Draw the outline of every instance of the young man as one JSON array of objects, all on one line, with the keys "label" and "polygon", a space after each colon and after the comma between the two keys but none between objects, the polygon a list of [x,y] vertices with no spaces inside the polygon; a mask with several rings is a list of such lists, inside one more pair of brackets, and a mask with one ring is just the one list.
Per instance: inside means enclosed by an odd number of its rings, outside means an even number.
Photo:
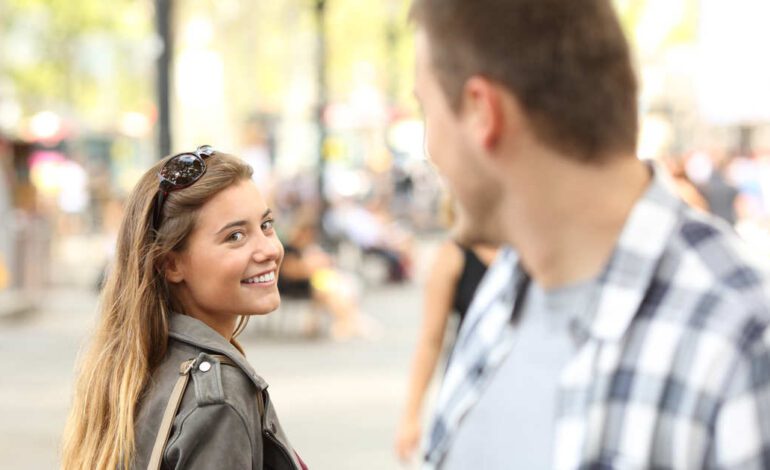
[{"label": "young man", "polygon": [[465,243],[508,244],[480,287],[459,335],[438,400],[436,414],[426,437],[425,467],[442,469],[729,468],[770,468],[770,299],[767,276],[753,266],[727,225],[690,209],[672,194],[661,171],[636,159],[637,89],[628,46],[609,0],[414,0],[411,16],[417,27],[416,94],[424,110],[428,153],[459,201],[460,216],[454,234]]}]

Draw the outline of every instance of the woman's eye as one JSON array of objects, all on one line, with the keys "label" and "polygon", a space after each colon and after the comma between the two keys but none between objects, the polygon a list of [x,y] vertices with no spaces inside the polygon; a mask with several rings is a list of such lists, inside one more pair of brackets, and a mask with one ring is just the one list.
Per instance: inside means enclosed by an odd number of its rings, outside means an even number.
[{"label": "woman's eye", "polygon": [[229,235],[228,240],[231,241],[238,241],[242,240],[245,236],[242,232],[233,232],[233,233]]},{"label": "woman's eye", "polygon": [[272,230],[274,227],[274,220],[267,220],[261,224],[261,229],[266,232]]}]

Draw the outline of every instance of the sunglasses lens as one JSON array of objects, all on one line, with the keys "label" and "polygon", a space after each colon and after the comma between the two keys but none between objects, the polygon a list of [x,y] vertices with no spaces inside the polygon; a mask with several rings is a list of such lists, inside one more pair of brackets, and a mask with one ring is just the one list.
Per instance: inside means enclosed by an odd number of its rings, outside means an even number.
[{"label": "sunglasses lens", "polygon": [[177,187],[183,187],[191,185],[194,182],[202,175],[205,169],[205,164],[201,158],[192,154],[182,154],[168,161],[160,171],[160,176],[165,180]]}]

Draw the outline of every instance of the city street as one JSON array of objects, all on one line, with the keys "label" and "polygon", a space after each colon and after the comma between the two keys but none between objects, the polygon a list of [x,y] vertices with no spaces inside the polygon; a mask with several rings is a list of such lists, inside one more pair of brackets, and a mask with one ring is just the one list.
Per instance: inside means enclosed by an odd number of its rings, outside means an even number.
[{"label": "city street", "polygon": [[[241,337],[251,363],[270,385],[271,395],[286,430],[299,452],[313,469],[387,469],[400,468],[392,452],[393,435],[403,400],[409,361],[419,323],[420,281],[409,284],[368,288],[363,304],[364,311],[380,325],[373,338],[337,343],[327,339],[304,339],[298,336],[304,306],[290,304],[271,315],[288,315],[283,322],[268,318],[269,326],[283,330],[266,336],[258,330],[259,322],[253,322]],[[59,439],[69,403],[76,355],[93,323],[97,299],[95,293],[82,289],[60,289],[48,292],[40,312],[1,321],[0,326],[0,368],[4,375],[0,391],[0,468],[56,469]]]},{"label": "city street", "polygon": [[[460,320],[465,316],[468,348],[453,356],[469,365],[446,387],[448,422],[439,422],[433,437],[455,447],[445,461],[473,468],[533,467],[519,458],[545,459],[547,447],[512,437],[505,426],[541,445],[555,426],[559,467],[585,467],[597,462],[704,462],[704,466],[732,467],[734,462],[770,461],[770,419],[748,398],[769,396],[765,386],[735,399],[745,361],[755,383],[770,383],[770,364],[752,367],[762,345],[756,332],[770,301],[761,291],[770,272],[770,66],[767,53],[770,0],[597,0],[580,4],[527,0],[481,3],[420,0],[120,1],[0,1],[0,410],[0,470],[60,469],[62,432],[71,406],[77,366],[91,339],[107,272],[120,273],[107,305],[149,305],[148,273],[186,284],[172,303],[189,314],[214,303],[234,314],[257,310],[270,283],[280,279],[284,297],[277,311],[252,318],[238,339],[255,371],[265,380],[285,434],[311,470],[417,470],[421,462],[399,463],[394,445],[423,314],[424,287],[430,285],[426,339],[434,338],[436,311],[452,303],[444,343],[423,408],[422,432],[426,429]],[[107,375],[117,401],[150,403],[152,388],[132,383],[127,356],[148,356],[98,343],[94,355],[115,358],[97,373],[128,372],[122,381]],[[121,444],[126,418],[102,420],[71,440],[129,456]],[[536,419],[505,391],[519,382],[546,406]],[[117,319],[122,339],[145,350],[148,342],[129,320]],[[525,305],[525,323],[513,309],[508,323],[501,317],[506,300]],[[514,261],[532,285],[504,276]],[[179,438],[181,454],[202,452],[199,443]],[[509,361],[498,352],[507,350],[511,328],[517,342]],[[459,423],[463,434],[483,438],[483,445],[451,434]],[[93,417],[103,407],[90,399],[86,416]],[[108,387],[85,380],[96,396]],[[279,262],[275,240],[282,240],[286,256]],[[486,274],[496,254],[511,252]],[[478,401],[472,419],[458,423]],[[94,467],[92,451],[79,459]]]}]

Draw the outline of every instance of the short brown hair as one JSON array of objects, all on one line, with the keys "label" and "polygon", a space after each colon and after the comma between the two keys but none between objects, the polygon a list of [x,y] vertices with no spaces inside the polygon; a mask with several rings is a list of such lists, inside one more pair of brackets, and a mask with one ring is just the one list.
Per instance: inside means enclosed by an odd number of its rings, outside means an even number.
[{"label": "short brown hair", "polygon": [[479,75],[502,84],[514,94],[526,111],[538,138],[551,147],[585,160],[599,158],[614,152],[635,152],[638,126],[636,77],[631,62],[629,47],[610,0],[413,0],[410,18],[424,28],[430,41],[431,59],[441,86],[452,108],[459,112],[463,87],[470,76]]}]

